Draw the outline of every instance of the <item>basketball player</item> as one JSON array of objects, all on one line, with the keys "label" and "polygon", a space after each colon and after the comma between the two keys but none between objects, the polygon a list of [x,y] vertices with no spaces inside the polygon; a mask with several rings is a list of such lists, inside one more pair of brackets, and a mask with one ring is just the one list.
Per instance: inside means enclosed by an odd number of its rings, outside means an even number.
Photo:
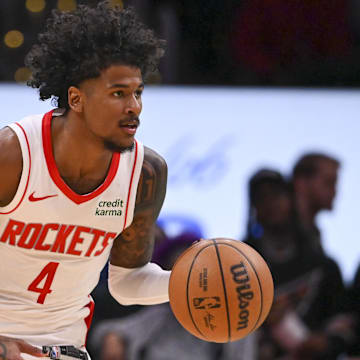
[{"label": "basketball player", "polygon": [[156,67],[164,51],[164,41],[158,39],[138,21],[133,11],[110,7],[104,0],[95,8],[80,6],[76,11],[63,13],[54,11],[39,39],[39,43],[32,48],[25,61],[34,75],[28,84],[38,89],[42,100],[53,98],[57,103],[57,108],[43,115],[33,115],[0,130],[0,270],[0,359],[12,360],[27,359],[49,356],[54,359],[89,359],[85,349],[86,334],[91,320],[93,303],[89,295],[98,282],[100,273],[109,258],[109,288],[112,295],[122,304],[156,304],[168,301],[168,287],[169,273],[149,261],[152,253],[154,224],[162,206],[166,189],[167,167],[165,161],[154,151],[143,146],[135,137],[142,108],[141,97],[146,75]]}]

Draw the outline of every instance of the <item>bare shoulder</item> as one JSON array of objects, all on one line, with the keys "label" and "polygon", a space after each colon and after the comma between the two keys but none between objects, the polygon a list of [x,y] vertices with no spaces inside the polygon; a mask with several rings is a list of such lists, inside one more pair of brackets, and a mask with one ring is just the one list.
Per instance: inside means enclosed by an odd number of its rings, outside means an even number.
[{"label": "bare shoulder", "polygon": [[[138,186],[136,204],[136,212],[145,208],[151,207],[160,210],[165,196],[167,179],[167,164],[163,157],[153,150],[147,147],[144,147],[144,159],[140,178]],[[156,218],[158,214],[156,210],[154,214]]]},{"label": "bare shoulder", "polygon": [[[145,146],[144,147],[144,163],[145,167],[150,166],[154,168],[154,170],[162,172],[163,171],[167,171],[167,165],[165,159],[155,151]],[[144,167],[143,165],[143,169],[144,171]]]},{"label": "bare shoulder", "polygon": [[22,169],[22,155],[19,141],[15,133],[8,126],[0,130],[0,172],[2,175],[0,178],[0,206],[5,206],[10,203],[15,195],[20,180]]}]

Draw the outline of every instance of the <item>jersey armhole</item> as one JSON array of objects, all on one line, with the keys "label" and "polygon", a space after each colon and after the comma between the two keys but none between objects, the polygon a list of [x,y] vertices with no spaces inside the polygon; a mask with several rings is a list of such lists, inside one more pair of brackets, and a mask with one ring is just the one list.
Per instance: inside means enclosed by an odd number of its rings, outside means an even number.
[{"label": "jersey armhole", "polygon": [[17,136],[20,144],[22,155],[23,164],[22,168],[22,172],[19,184],[16,193],[14,197],[10,203],[4,207],[0,207],[0,215],[10,214],[18,208],[23,200],[25,196],[29,182],[30,177],[31,165],[31,156],[30,147],[26,132],[22,126],[18,123],[14,123],[7,126],[13,130]]}]

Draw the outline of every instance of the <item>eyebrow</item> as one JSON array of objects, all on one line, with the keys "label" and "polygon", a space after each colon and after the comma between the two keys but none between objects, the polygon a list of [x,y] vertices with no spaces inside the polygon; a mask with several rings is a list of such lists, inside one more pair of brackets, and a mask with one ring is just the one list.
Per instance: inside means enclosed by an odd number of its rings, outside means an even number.
[{"label": "eyebrow", "polygon": [[[129,85],[124,84],[120,84],[116,83],[109,86],[110,90],[112,88],[129,88]],[[144,84],[143,82],[139,84],[138,88],[144,88]]]}]

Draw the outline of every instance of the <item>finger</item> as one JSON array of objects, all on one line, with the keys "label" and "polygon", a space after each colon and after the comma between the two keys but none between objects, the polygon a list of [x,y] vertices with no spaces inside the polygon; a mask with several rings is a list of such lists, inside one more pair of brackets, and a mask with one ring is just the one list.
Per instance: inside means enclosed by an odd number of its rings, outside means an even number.
[{"label": "finger", "polygon": [[[31,354],[32,358],[35,357],[47,357],[47,355],[43,354],[38,355],[36,354]],[[26,360],[21,356],[14,358],[14,360]],[[28,359],[28,357],[25,358]]]},{"label": "finger", "polygon": [[33,346],[28,343],[24,341],[19,341],[19,348],[22,353],[25,353],[33,356],[40,357],[45,357],[46,355],[47,354],[43,354],[41,349],[37,347]]}]

